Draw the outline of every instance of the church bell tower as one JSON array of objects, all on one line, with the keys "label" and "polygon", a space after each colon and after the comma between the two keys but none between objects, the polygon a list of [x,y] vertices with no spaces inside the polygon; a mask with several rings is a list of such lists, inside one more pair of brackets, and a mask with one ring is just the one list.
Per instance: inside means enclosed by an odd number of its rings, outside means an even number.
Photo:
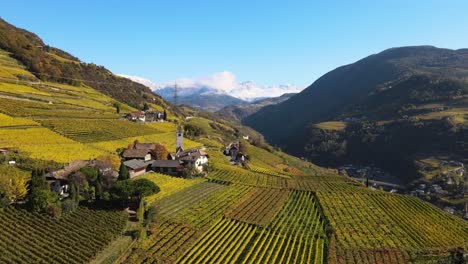
[{"label": "church bell tower", "polygon": [[179,124],[177,128],[176,135],[176,153],[183,151],[183,132],[181,127],[180,124]]}]

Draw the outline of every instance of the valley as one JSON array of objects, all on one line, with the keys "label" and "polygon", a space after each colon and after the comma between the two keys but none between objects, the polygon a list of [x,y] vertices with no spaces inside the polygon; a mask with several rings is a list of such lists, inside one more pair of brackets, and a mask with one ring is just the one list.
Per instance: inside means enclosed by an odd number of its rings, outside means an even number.
[{"label": "valley", "polygon": [[[352,66],[339,67],[337,78],[327,74],[301,93],[261,100],[247,105],[228,106],[215,113],[169,102],[142,85],[115,75],[102,66],[88,64],[61,50],[47,46],[34,34],[0,20],[0,217],[0,263],[7,263],[371,263],[449,263],[466,254],[468,245],[468,222],[417,197],[369,188],[340,169],[331,168],[351,162],[355,167],[375,163],[374,171],[379,167],[392,172],[402,185],[409,186],[419,171],[425,171],[428,182],[443,174],[455,181],[454,186],[464,186],[463,177],[453,177],[466,164],[466,84],[452,78],[456,73],[465,77],[466,51],[436,51],[456,55],[456,68],[442,77],[426,76],[407,76],[396,66],[380,58],[391,58],[402,64],[413,62],[399,52],[431,53],[433,48],[390,50],[363,60],[355,71],[370,78],[349,77]],[[430,64],[416,55],[420,71],[439,73]],[[350,83],[361,93],[356,94],[343,88]],[[421,190],[426,194],[437,183],[432,183]],[[399,93],[400,89],[413,99],[408,101]],[[411,167],[417,159],[421,168]]]}]

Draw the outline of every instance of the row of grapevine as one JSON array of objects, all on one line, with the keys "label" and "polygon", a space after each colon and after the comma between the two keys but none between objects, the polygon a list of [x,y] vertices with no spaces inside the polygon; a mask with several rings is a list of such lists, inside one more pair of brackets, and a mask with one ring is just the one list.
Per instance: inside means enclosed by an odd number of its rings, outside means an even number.
[{"label": "row of grapevine", "polygon": [[287,188],[288,184],[287,183],[288,179],[283,177],[278,177],[265,174],[261,173],[258,173],[243,169],[233,166],[220,164],[216,164],[215,172],[209,173],[208,178],[214,180],[227,182],[247,185],[252,186],[262,187],[277,188]]},{"label": "row of grapevine", "polygon": [[133,249],[131,253],[124,262],[130,264],[158,262],[173,262],[185,252],[190,245],[196,240],[200,232],[189,225],[167,221],[162,221],[164,222],[152,224],[148,231],[151,235],[140,243],[139,247]]},{"label": "row of grapevine", "polygon": [[253,171],[254,172],[261,173],[272,176],[288,178],[289,180],[290,176],[285,174],[286,173],[280,173],[276,170],[272,168],[273,169],[270,169],[258,166],[252,165],[248,165],[249,170]]},{"label": "row of grapevine", "polygon": [[[408,252],[416,250],[431,250],[436,253],[447,252],[450,248],[454,248],[468,243],[468,224],[462,220],[438,210],[431,205],[416,198],[406,196],[381,193],[357,193],[318,192],[317,194],[326,216],[334,230],[334,236],[336,240],[336,250],[330,254],[330,258],[335,258],[339,264],[344,259],[353,259],[358,264],[370,257],[364,257],[378,249],[384,249],[390,252],[398,251],[392,255],[380,253],[376,254],[382,257],[384,263],[399,263],[400,259],[408,259]],[[365,260],[373,264],[374,261]]]},{"label": "row of grapevine", "polygon": [[181,263],[234,263],[240,256],[243,250],[247,249],[247,245],[258,229],[256,226],[235,220],[224,218],[216,223],[213,228],[206,233],[178,262]]},{"label": "row of grapevine", "polygon": [[249,223],[256,224],[260,226],[265,226],[270,223],[270,222],[282,206],[288,196],[288,190],[257,188],[245,195],[236,206],[225,212],[225,216],[234,219]]},{"label": "row of grapevine", "polygon": [[322,263],[325,253],[325,245],[326,237],[324,231],[325,222],[320,212],[319,206],[311,192],[291,191],[283,208],[266,228],[262,230],[253,242],[251,248],[243,257],[242,263]]},{"label": "row of grapevine", "polygon": [[132,122],[125,120],[99,119],[39,119],[38,121],[44,126],[49,128],[69,138],[79,142],[86,143],[112,140],[159,133],[157,129],[145,125]]},{"label": "row of grapevine", "polygon": [[306,176],[302,177],[298,176],[288,180],[289,188],[297,190],[309,191],[318,192],[331,192],[366,193],[370,193],[381,192],[366,188],[360,183],[350,179],[340,176]]},{"label": "row of grapevine", "polygon": [[161,200],[155,203],[159,209],[159,214],[164,217],[168,218],[173,216],[180,212],[180,211],[190,207],[201,201],[209,196],[213,193],[222,189],[227,188],[227,186],[208,182],[204,182],[184,189],[183,190]]},{"label": "row of grapevine", "polygon": [[4,147],[13,147],[19,149],[21,152],[29,154],[30,157],[45,160],[53,160],[58,162],[67,163],[74,160],[79,160],[92,159],[107,153],[78,142],[73,141],[45,128],[37,127],[38,128],[14,129],[0,129],[0,145]]},{"label": "row of grapevine", "polygon": [[126,223],[126,216],[122,212],[110,211],[92,210],[84,208],[79,208],[76,212],[58,219],[53,219],[43,215],[30,213],[24,210],[9,207],[0,212],[0,238],[0,263],[83,263],[89,261],[102,249],[121,233]]},{"label": "row of grapevine", "polygon": [[326,237],[324,231],[325,223],[312,193],[308,192],[293,191],[289,193],[288,199],[271,223],[263,227],[228,218],[224,218],[219,221],[209,230],[179,259],[178,263],[322,263],[326,254]]},{"label": "row of grapevine", "polygon": [[[135,263],[150,262],[154,260],[165,262],[172,262],[179,257],[189,247],[195,242],[197,237],[205,230],[209,229],[216,220],[221,218],[224,210],[239,198],[240,198],[252,189],[246,186],[227,186],[210,183],[201,183],[185,189],[166,197],[155,203],[160,207],[161,216],[158,223],[152,224],[149,230],[152,234],[144,239],[137,248],[135,248],[127,259],[125,263]],[[203,195],[199,192],[204,188],[208,188],[209,195]],[[198,201],[194,204],[189,198],[191,197]],[[173,201],[176,205],[172,205],[169,201]],[[201,201],[197,196],[203,197]]]},{"label": "row of grapevine", "polygon": [[19,100],[4,98],[0,98],[0,111],[11,116],[18,117],[44,118],[81,118],[94,119],[117,119],[119,116],[114,113],[105,111],[85,108],[69,104],[62,103],[48,104],[47,101],[33,101]]},{"label": "row of grapevine", "polygon": [[17,118],[11,117],[7,115],[3,114],[0,113],[0,127],[6,127],[25,126],[35,126],[39,125],[38,123],[30,119],[22,118]]},{"label": "row of grapevine", "polygon": [[148,196],[144,197],[144,201],[145,201],[147,205],[150,205],[157,201],[181,191],[186,188],[205,182],[205,180],[201,179],[190,180],[177,177],[170,176],[163,174],[151,172],[139,177],[142,178],[147,179],[153,182],[160,187],[161,191],[155,194]]}]

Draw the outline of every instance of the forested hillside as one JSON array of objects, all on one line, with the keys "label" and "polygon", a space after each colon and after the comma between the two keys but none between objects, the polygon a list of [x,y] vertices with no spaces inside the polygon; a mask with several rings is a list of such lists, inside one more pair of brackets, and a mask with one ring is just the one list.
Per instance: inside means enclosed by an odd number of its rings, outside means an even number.
[{"label": "forested hillside", "polygon": [[163,105],[165,104],[161,97],[155,94],[147,87],[123,77],[118,77],[102,66],[91,63],[82,62],[77,58],[66,52],[56,48],[49,46],[45,43],[35,34],[16,27],[8,23],[0,18],[0,49],[9,52],[11,56],[19,61],[31,74],[25,75],[19,74],[14,77],[26,80],[36,80],[56,82],[75,86],[79,87],[82,84],[89,86],[117,100],[138,108],[142,107],[145,102]]},{"label": "forested hillside", "polygon": [[448,50],[427,46],[390,49],[363,59],[355,63],[337,68],[321,77],[304,91],[281,104],[267,107],[246,118],[245,123],[260,131],[270,142],[294,154],[304,156],[322,165],[333,166],[351,163],[377,164],[397,174],[404,181],[410,181],[419,176],[413,161],[421,158],[433,156],[447,156],[451,159],[459,160],[468,157],[467,139],[468,87],[468,50]]}]

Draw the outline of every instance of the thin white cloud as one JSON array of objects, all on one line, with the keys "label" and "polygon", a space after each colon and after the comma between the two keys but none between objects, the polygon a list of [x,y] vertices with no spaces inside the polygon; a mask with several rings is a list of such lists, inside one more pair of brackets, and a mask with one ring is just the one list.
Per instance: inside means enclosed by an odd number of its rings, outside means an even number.
[{"label": "thin white cloud", "polygon": [[182,78],[157,84],[147,79],[138,76],[120,75],[120,76],[128,78],[145,85],[156,91],[163,88],[172,87],[176,84],[181,89],[183,89],[186,94],[204,89],[212,90],[214,92],[223,92],[235,97],[245,100],[251,100],[256,98],[273,97],[281,96],[286,93],[295,93],[300,92],[303,88],[292,84],[271,86],[259,85],[252,81],[244,82],[238,82],[236,77],[232,72],[224,71],[205,76],[193,78]]}]

